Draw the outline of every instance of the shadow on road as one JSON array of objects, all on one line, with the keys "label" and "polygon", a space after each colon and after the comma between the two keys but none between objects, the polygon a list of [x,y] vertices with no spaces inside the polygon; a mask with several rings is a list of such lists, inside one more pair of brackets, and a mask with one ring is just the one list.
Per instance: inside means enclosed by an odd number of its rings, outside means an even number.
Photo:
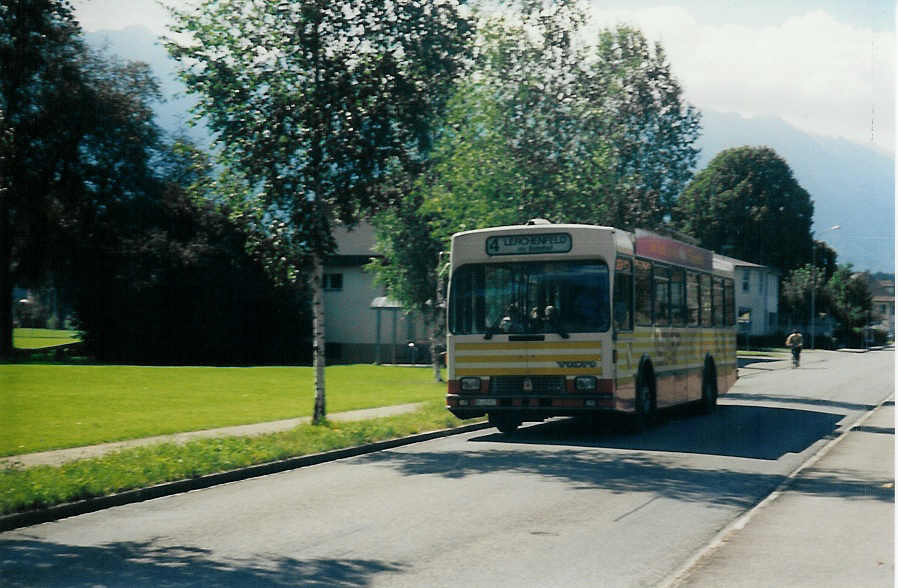
[{"label": "shadow on road", "polygon": [[3,586],[75,586],[182,587],[205,586],[230,587],[256,586],[263,587],[286,586],[320,587],[369,585],[371,576],[385,572],[402,572],[404,564],[358,559],[323,559],[303,560],[263,556],[245,561],[215,561],[208,550],[194,547],[165,547],[143,542],[123,542],[94,547],[61,544],[34,539],[0,541],[0,574]]},{"label": "shadow on road", "polygon": [[[678,415],[643,434],[635,434],[611,423],[607,429],[572,419],[562,419],[524,428],[512,435],[492,433],[469,439],[471,449],[438,452],[386,451],[359,458],[359,464],[374,464],[392,468],[407,476],[433,475],[448,479],[463,479],[471,476],[501,473],[543,477],[567,482],[575,489],[600,489],[616,493],[651,492],[661,497],[716,505],[750,507],[784,481],[784,475],[758,473],[751,465],[720,458],[728,457],[775,460],[787,453],[801,452],[819,440],[832,436],[843,415],[785,408],[728,405],[720,407],[715,415],[676,420]],[[847,475],[818,481],[801,489],[812,494],[862,500],[888,500],[887,494],[877,490],[880,482],[857,480]],[[711,460],[685,460],[676,453],[706,454]]]},{"label": "shadow on road", "polygon": [[833,435],[843,415],[805,410],[745,405],[720,405],[714,415],[683,418],[681,413],[673,412],[666,415],[669,420],[641,434],[628,432],[626,419],[614,416],[605,418],[595,424],[573,419],[559,420],[524,428],[511,435],[493,433],[471,439],[472,442],[497,442],[523,444],[547,444],[714,455],[769,460],[775,460],[787,453],[800,453],[819,440]]},{"label": "shadow on road", "polygon": [[[787,361],[788,358],[752,357],[745,357],[741,356],[737,358],[738,368],[753,367],[766,363],[782,362]],[[771,369],[769,368],[762,368],[758,367],[758,369]]]}]

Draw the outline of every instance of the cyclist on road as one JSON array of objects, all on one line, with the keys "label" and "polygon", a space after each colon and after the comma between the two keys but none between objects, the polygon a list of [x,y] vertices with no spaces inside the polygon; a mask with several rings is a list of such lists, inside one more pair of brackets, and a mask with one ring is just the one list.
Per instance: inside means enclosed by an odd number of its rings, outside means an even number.
[{"label": "cyclist on road", "polygon": [[792,333],[787,338],[785,342],[786,346],[791,348],[793,359],[793,366],[796,367],[799,365],[801,351],[803,344],[803,338],[801,334],[797,329],[793,329]]}]

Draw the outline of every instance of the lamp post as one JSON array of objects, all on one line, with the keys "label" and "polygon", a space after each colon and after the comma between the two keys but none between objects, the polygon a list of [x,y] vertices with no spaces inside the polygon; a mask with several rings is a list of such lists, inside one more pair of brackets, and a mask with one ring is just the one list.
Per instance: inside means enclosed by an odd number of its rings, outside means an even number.
[{"label": "lamp post", "polygon": [[[816,312],[815,310],[816,280],[816,261],[815,257],[816,251],[816,242],[814,238],[814,233],[812,233],[812,261],[813,283],[811,294],[810,319],[810,345],[811,349],[815,349]],[[820,232],[823,233],[838,230],[840,229],[840,225],[835,225]]]}]

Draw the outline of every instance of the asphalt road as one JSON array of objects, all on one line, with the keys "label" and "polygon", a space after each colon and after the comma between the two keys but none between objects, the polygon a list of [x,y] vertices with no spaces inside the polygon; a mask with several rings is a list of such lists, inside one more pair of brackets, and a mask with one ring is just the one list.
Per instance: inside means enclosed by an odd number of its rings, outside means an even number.
[{"label": "asphalt road", "polygon": [[827,352],[805,353],[801,369],[791,370],[786,361],[746,365],[739,382],[711,417],[674,413],[647,433],[637,434],[610,421],[595,429],[569,419],[526,427],[514,436],[503,436],[489,429],[117,508],[0,534],[0,584],[15,586],[286,586],[654,586],[664,581],[723,528],[772,492],[789,473],[894,391],[894,351],[854,354]]}]

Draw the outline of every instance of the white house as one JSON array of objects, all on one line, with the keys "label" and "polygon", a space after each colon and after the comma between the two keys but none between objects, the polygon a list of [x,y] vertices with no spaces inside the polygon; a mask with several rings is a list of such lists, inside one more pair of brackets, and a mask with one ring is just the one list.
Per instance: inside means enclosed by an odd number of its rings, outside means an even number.
[{"label": "white house", "polygon": [[375,235],[372,225],[363,222],[350,231],[340,225],[333,230],[338,252],[324,263],[324,285],[325,323],[327,346],[327,362],[332,363],[407,363],[429,359],[420,349],[429,349],[429,334],[419,318],[405,314],[398,305],[387,299],[383,288],[375,284],[373,274],[364,270],[364,266],[379,255],[374,251]]},{"label": "white house", "polygon": [[776,333],[779,329],[778,305],[780,282],[780,274],[778,270],[765,266],[733,258],[726,258],[734,264],[735,272],[735,297],[737,318],[741,333],[752,336],[770,335]]}]

